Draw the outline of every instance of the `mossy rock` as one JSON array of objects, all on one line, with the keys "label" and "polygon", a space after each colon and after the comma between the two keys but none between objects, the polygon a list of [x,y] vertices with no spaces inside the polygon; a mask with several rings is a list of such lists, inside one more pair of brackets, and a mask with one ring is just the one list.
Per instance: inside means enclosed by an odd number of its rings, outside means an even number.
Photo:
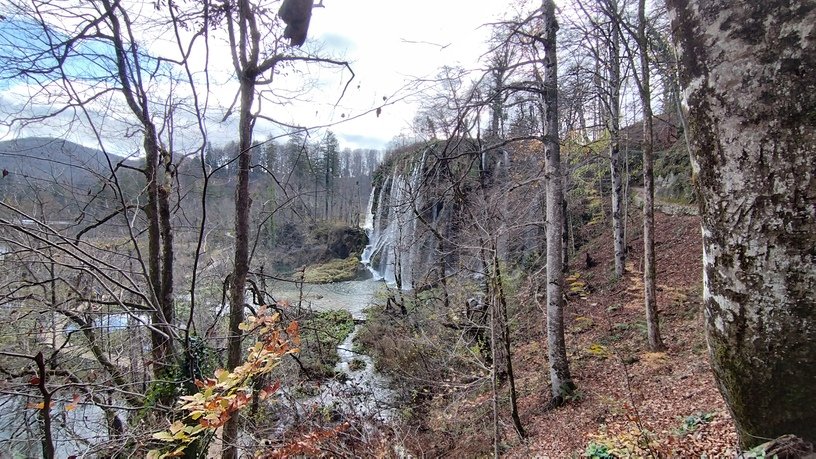
[{"label": "mossy rock", "polygon": [[307,267],[304,274],[304,281],[308,283],[329,283],[354,280],[358,275],[360,263],[356,256],[352,255],[345,259],[335,259],[323,264]]},{"label": "mossy rock", "polygon": [[355,358],[349,364],[349,369],[352,371],[359,371],[365,369],[367,365],[365,361],[361,359]]}]

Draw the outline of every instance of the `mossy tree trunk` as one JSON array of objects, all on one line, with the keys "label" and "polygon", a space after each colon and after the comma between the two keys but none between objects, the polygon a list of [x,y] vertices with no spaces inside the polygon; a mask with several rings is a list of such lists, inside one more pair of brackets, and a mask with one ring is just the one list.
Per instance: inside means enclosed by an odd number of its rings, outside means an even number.
[{"label": "mossy tree trunk", "polygon": [[747,448],[788,433],[816,442],[816,234],[816,80],[813,73],[816,68],[816,4],[808,0],[771,0],[760,2],[734,2],[722,0],[669,0],[673,28],[680,55],[681,81],[688,110],[692,157],[699,189],[704,243],[704,299],[708,342],[717,382],[735,420],[742,447]]}]

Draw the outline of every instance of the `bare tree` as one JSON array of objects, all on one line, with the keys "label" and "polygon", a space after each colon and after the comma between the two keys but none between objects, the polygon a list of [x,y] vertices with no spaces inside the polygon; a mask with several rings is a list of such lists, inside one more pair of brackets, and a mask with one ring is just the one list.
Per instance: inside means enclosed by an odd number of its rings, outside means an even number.
[{"label": "bare tree", "polygon": [[[255,110],[257,86],[270,83],[278,65],[287,62],[319,62],[342,66],[350,69],[346,62],[291,54],[285,49],[281,49],[281,37],[274,37],[271,44],[265,40],[264,29],[271,26],[276,19],[268,14],[268,9],[253,4],[248,0],[223,0],[222,7],[225,15],[234,72],[239,84],[238,108],[239,112],[239,128],[237,185],[235,195],[235,245],[233,263],[233,271],[230,276],[230,304],[227,367],[233,370],[242,360],[242,333],[240,326],[244,319],[245,293],[250,262],[249,254],[250,230],[250,211],[251,203],[249,185],[253,145],[252,137],[255,123],[259,116]],[[237,458],[238,452],[237,446],[238,418],[234,417],[228,421],[223,430],[223,458]],[[310,8],[307,15],[311,15],[311,2],[306,2]],[[302,41],[293,39],[298,46]],[[305,29],[301,35],[305,41]]]},{"label": "bare tree", "polygon": [[109,21],[111,40],[115,54],[116,70],[122,93],[129,108],[141,125],[143,132],[143,146],[145,154],[145,169],[147,196],[146,214],[148,222],[148,268],[151,291],[156,307],[151,319],[155,327],[151,332],[154,360],[154,373],[161,378],[175,356],[173,343],[175,314],[173,292],[173,232],[170,222],[170,198],[172,183],[168,174],[173,165],[172,152],[160,145],[157,128],[154,122],[142,74],[143,67],[132,25],[121,4],[114,5],[108,0],[102,0],[103,13]]},{"label": "bare tree", "polygon": [[[583,19],[580,24],[573,24],[579,35],[573,39],[579,41],[577,48],[589,53],[595,68],[591,72],[594,78],[602,113],[602,118],[609,137],[609,151],[611,190],[612,220],[615,276],[620,278],[625,271],[626,253],[624,204],[627,198],[624,186],[624,162],[621,156],[621,90],[625,82],[621,72],[624,59],[622,52],[622,30],[619,23],[624,16],[618,0],[596,0],[591,2],[581,1],[575,2]],[[581,113],[581,122],[586,123]]]},{"label": "bare tree", "polygon": [[655,293],[656,272],[654,246],[654,184],[653,119],[651,90],[648,39],[646,31],[646,0],[638,0],[638,16],[636,40],[638,45],[640,58],[640,78],[637,84],[642,104],[644,133],[643,138],[643,170],[644,192],[643,220],[644,260],[644,296],[649,347],[654,351],[662,350],[664,346],[660,335],[658,311]]},{"label": "bare tree", "polygon": [[[44,109],[41,98],[31,97],[22,110],[2,120],[10,128],[23,128],[35,122],[64,124],[66,131],[79,127],[103,150],[98,152],[54,139],[36,147],[44,157],[27,159],[60,166],[65,173],[46,178],[54,187],[54,200],[67,203],[62,208],[35,212],[27,202],[3,202],[2,219],[7,230],[3,237],[15,250],[9,261],[34,275],[30,278],[16,269],[9,271],[2,284],[2,302],[23,302],[26,309],[39,302],[37,314],[51,318],[46,342],[40,330],[20,345],[39,346],[52,372],[48,385],[73,387],[89,404],[101,409],[106,420],[108,446],[121,449],[125,433],[120,410],[153,404],[159,407],[149,418],[160,417],[182,391],[175,385],[185,377],[169,370],[181,367],[177,345],[180,340],[175,301],[175,230],[173,222],[182,200],[178,171],[185,156],[175,148],[179,133],[174,127],[202,123],[200,101],[182,103],[172,97],[174,91],[196,86],[185,53],[196,46],[196,38],[207,30],[181,34],[179,14],[197,15],[197,9],[159,8],[144,16],[121,3],[105,1],[91,4],[69,5],[52,2],[14,2],[3,9],[13,24],[36,25],[38,36],[25,35],[28,44],[9,53],[3,48],[4,75],[41,89],[50,102]],[[153,55],[141,42],[147,24],[172,36],[181,54]],[[126,140],[119,145],[122,149],[130,136],[142,140],[132,146],[142,160],[130,160],[107,153],[106,146],[115,134]],[[156,85],[172,86],[170,93],[157,96]],[[83,164],[71,159],[72,154],[89,159]],[[105,375],[102,381],[91,384],[98,374]],[[91,181],[70,179],[88,175]],[[42,283],[49,286],[48,292],[40,292]],[[30,186],[21,193],[32,193]]]},{"label": "bare tree", "polygon": [[541,62],[543,77],[544,135],[543,139],[545,152],[547,191],[547,319],[548,356],[552,398],[549,406],[557,406],[564,403],[565,399],[574,389],[567,358],[564,334],[563,313],[563,265],[562,234],[564,226],[563,203],[564,197],[563,193],[564,179],[562,172],[558,127],[558,82],[556,48],[558,24],[555,14],[555,3],[551,0],[543,0],[541,12],[544,30],[539,42],[545,51]]},{"label": "bare tree", "polygon": [[[610,39],[608,49],[608,108],[607,125],[610,135],[610,142],[609,153],[612,188],[612,223],[613,229],[615,274],[619,279],[623,274],[625,269],[626,251],[625,230],[623,208],[625,199],[623,183],[623,163],[620,152],[620,104],[622,79],[621,74],[621,50],[620,45],[621,37],[620,30],[613,22],[609,28]],[[609,0],[605,7],[610,9],[612,22],[619,13],[617,0]]]},{"label": "bare tree", "polygon": [[[656,274],[654,244],[654,137],[653,131],[654,115],[652,109],[652,90],[650,74],[651,70],[647,15],[645,0],[638,0],[637,23],[634,27],[625,20],[623,14],[615,14],[612,18],[613,26],[621,32],[625,30],[635,41],[634,49],[628,42],[624,41],[632,67],[639,69],[632,74],[641,102],[643,130],[642,155],[643,159],[643,181],[644,193],[643,216],[644,262],[643,268],[645,313],[646,317],[648,341],[650,349],[656,351],[664,349],[659,327],[659,319],[656,298]],[[638,57],[638,65],[635,65],[635,57]]]}]

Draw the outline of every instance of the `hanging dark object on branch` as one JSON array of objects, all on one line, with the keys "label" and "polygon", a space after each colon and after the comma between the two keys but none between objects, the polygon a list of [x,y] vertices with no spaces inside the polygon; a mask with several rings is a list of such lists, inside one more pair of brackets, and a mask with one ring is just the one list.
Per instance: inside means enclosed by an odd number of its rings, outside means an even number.
[{"label": "hanging dark object on branch", "polygon": [[287,26],[284,31],[284,38],[290,38],[290,46],[302,46],[305,42],[307,36],[314,0],[284,0],[282,5],[278,13],[279,17],[285,22]]}]

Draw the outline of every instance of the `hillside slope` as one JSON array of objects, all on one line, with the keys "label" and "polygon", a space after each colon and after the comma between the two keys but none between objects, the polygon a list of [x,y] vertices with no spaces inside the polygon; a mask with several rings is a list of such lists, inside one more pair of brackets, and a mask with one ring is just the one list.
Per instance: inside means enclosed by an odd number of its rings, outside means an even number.
[{"label": "hillside slope", "polygon": [[[629,238],[630,253],[626,278],[616,281],[612,279],[611,231],[598,227],[594,231],[597,235],[574,257],[569,284],[573,288],[565,309],[566,338],[573,377],[578,387],[576,398],[563,407],[549,412],[544,410],[549,396],[543,299],[527,298],[531,304],[539,304],[539,311],[518,314],[514,343],[514,360],[522,422],[529,436],[525,442],[519,441],[506,412],[502,412],[503,450],[510,457],[577,457],[593,451],[596,457],[665,457],[734,457],[737,436],[709,367],[703,328],[701,297],[701,242],[698,216],[675,216],[656,214],[656,239],[658,300],[663,337],[668,349],[663,353],[647,352],[642,294],[642,241],[637,233]],[[484,393],[455,400],[438,401],[428,414],[427,428],[411,446],[418,454],[470,457],[491,453],[491,394]],[[639,221],[633,218],[629,223],[630,232],[638,232]],[[586,253],[598,264],[587,269]],[[525,322],[532,316],[542,323]]]},{"label": "hillside slope", "polygon": [[[76,184],[92,182],[97,178],[98,174],[109,175],[109,167],[105,154],[98,150],[89,148],[61,139],[42,137],[33,137],[0,142],[0,168],[7,170],[13,176],[17,175],[35,179],[69,181]],[[113,166],[124,159],[114,155],[109,155],[110,160]]]}]

